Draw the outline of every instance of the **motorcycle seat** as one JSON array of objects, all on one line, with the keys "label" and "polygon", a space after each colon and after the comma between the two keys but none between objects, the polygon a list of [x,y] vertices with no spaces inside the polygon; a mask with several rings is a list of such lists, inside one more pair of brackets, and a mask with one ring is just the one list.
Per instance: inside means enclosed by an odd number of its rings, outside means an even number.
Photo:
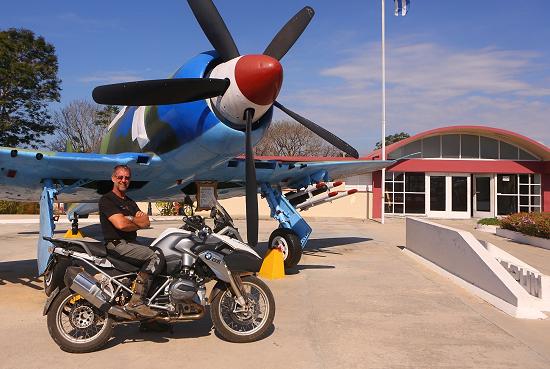
[{"label": "motorcycle seat", "polygon": [[71,243],[80,246],[87,254],[92,256],[103,257],[107,256],[107,250],[103,242],[95,242],[75,240],[73,240],[69,242]]},{"label": "motorcycle seat", "polygon": [[72,251],[84,252],[91,256],[102,257],[107,256],[107,250],[103,243],[104,242],[93,242],[89,241],[60,239],[55,239],[48,237],[44,237],[44,239],[51,242],[55,245]]}]

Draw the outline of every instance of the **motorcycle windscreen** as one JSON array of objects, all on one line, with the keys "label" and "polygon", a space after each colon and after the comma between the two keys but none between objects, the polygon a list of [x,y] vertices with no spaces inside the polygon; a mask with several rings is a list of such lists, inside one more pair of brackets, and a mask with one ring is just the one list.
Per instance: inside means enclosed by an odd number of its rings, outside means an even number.
[{"label": "motorcycle windscreen", "polygon": [[250,253],[238,250],[236,250],[232,253],[224,257],[224,260],[228,269],[232,272],[259,272],[262,264],[262,259],[257,257]]}]

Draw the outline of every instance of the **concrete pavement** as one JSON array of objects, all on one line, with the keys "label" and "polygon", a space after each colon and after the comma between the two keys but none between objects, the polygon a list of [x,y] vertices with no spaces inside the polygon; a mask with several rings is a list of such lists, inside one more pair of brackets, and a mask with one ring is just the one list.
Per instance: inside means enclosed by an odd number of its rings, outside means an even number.
[{"label": "concrete pavement", "polygon": [[[76,366],[88,368],[118,368],[131,364],[134,369],[175,366],[214,368],[532,368],[550,368],[550,320],[536,321],[518,320],[510,317],[417,263],[402,253],[399,246],[404,246],[405,236],[404,219],[391,219],[385,224],[344,219],[317,219],[310,222],[314,233],[298,267],[283,280],[267,281],[274,293],[277,306],[274,329],[270,336],[261,341],[249,344],[234,344],[223,341],[214,334],[209,317],[199,322],[176,324],[173,333],[139,333],[136,326],[120,326],[115,329],[115,336],[105,349],[95,353],[76,355],[61,352],[48,335],[45,318],[41,314],[45,296],[41,290],[41,280],[35,277],[35,248],[38,224],[4,224],[0,226],[0,324],[2,355],[0,368],[72,368]],[[142,236],[153,237],[169,226],[178,226],[175,222],[155,222],[152,229],[141,232]],[[260,221],[260,241],[267,241],[270,232],[277,224],[273,221]],[[91,235],[97,235],[99,230],[97,225],[82,226]],[[550,250],[536,257],[548,259]],[[245,235],[244,222],[238,221],[238,225]],[[60,225],[61,236],[69,225]]]}]

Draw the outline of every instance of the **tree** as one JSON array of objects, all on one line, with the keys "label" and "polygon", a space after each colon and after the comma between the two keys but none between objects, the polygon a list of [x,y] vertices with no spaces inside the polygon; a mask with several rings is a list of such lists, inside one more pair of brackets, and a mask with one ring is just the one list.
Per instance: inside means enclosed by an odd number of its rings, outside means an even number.
[{"label": "tree", "polygon": [[333,146],[329,144],[305,127],[297,123],[290,121],[274,121],[271,125],[267,132],[260,142],[256,145],[255,150],[256,155],[271,156],[343,156],[342,152]]},{"label": "tree", "polygon": [[47,108],[49,102],[60,101],[60,85],[61,81],[57,78],[58,64],[54,46],[46,42],[43,37],[36,37],[31,30],[10,28],[6,31],[0,31],[0,146],[28,146],[36,148],[39,144],[44,143],[42,136],[53,132],[54,128]]},{"label": "tree", "polygon": [[[411,136],[409,134],[404,132],[400,132],[395,134],[386,136],[385,138],[385,142],[386,146],[397,142],[407,138]],[[376,149],[381,149],[382,145],[380,141],[376,143],[375,148]]]},{"label": "tree", "polygon": [[55,112],[53,117],[56,127],[55,138],[50,145],[50,149],[57,151],[92,152],[97,152],[100,146],[101,140],[105,133],[108,125],[118,112],[119,108],[115,106],[107,106],[103,108],[96,104],[83,100],[75,100],[60,110]]},{"label": "tree", "polygon": [[120,108],[117,106],[111,105],[107,105],[98,111],[95,123],[100,126],[107,127],[112,121],[120,111]]}]

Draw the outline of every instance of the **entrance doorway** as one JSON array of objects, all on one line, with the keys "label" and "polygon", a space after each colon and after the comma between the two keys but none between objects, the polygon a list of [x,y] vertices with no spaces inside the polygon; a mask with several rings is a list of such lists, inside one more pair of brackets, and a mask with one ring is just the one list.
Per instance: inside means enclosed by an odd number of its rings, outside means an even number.
[{"label": "entrance doorway", "polygon": [[492,175],[488,174],[474,174],[473,177],[472,189],[473,197],[473,217],[478,218],[488,218],[494,216],[494,204],[493,197],[494,199],[493,190],[494,186],[493,182],[494,180]]},{"label": "entrance doorway", "polygon": [[427,215],[431,217],[450,218],[470,218],[471,206],[470,195],[471,191],[470,180],[470,176],[466,174],[460,173],[455,174],[451,173],[428,173],[426,177],[427,182],[426,186],[428,194],[426,202]]}]

